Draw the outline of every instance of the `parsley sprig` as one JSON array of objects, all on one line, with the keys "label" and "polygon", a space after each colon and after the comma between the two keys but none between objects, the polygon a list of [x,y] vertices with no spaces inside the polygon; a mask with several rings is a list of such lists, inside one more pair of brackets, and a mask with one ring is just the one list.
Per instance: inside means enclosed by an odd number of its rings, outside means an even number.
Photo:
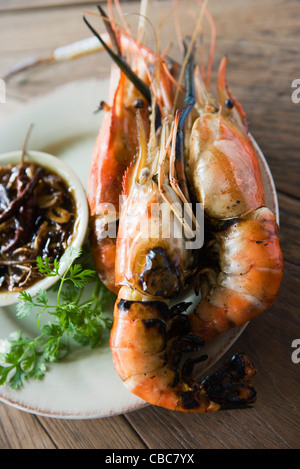
[{"label": "parsley sprig", "polygon": [[[0,354],[0,385],[8,382],[11,388],[19,389],[27,379],[42,379],[48,369],[48,364],[62,360],[72,350],[71,339],[78,344],[92,348],[102,345],[104,332],[110,330],[112,323],[112,317],[103,315],[103,309],[114,299],[114,295],[105,288],[98,278],[94,269],[84,268],[82,264],[86,261],[87,252],[77,248],[69,247],[60,261],[55,260],[53,265],[48,257],[37,258],[37,266],[40,272],[46,277],[59,276],[59,282],[51,290],[56,292],[56,300],[52,305],[46,290],[40,290],[35,297],[24,291],[20,293],[17,308],[17,315],[20,319],[30,316],[35,312],[37,316],[36,322],[39,327],[40,333],[37,337],[33,338],[24,337],[21,331],[15,332],[5,341],[1,341],[3,350]],[[41,317],[45,313],[49,314],[51,321],[41,325]],[[61,264],[67,265],[64,274],[60,273]],[[80,256],[82,263],[73,263]],[[90,295],[91,285],[93,290]]]}]

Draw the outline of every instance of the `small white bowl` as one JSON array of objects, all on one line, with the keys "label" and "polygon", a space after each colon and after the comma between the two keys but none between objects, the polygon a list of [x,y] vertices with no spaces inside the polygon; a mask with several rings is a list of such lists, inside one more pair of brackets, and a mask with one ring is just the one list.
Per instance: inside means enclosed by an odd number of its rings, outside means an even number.
[{"label": "small white bowl", "polygon": [[[75,172],[62,160],[52,155],[43,152],[35,151],[27,151],[25,161],[35,163],[52,171],[60,176],[71,190],[76,203],[76,218],[74,223],[73,238],[70,245],[77,248],[82,247],[87,232],[89,215],[89,210],[85,190],[81,182]],[[33,296],[37,294],[40,289],[48,289],[58,281],[59,277],[47,277],[37,282],[28,288],[23,290],[28,292]],[[8,164],[19,164],[22,151],[15,151],[0,155],[0,166]],[[0,292],[0,306],[7,306],[17,303],[20,291],[16,292]],[[64,273],[67,267],[66,263],[65,265],[60,265],[60,274]]]}]

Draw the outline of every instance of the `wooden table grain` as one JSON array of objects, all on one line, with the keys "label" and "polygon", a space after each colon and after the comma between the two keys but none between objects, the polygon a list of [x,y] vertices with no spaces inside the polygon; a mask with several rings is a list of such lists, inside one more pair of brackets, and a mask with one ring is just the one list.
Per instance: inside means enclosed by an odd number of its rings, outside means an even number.
[{"label": "wooden table grain", "polygon": [[[228,83],[246,110],[251,130],[267,159],[277,187],[280,210],[281,242],[285,260],[285,272],[281,290],[273,306],[250,324],[224,358],[228,358],[238,351],[246,351],[258,370],[254,382],[259,395],[253,409],[226,411],[210,415],[182,414],[151,406],[126,414],[101,419],[79,420],[52,419],[25,412],[0,403],[0,449],[259,449],[299,449],[300,364],[292,361],[292,342],[300,337],[299,309],[300,287],[300,180],[299,176],[300,126],[300,103],[292,101],[292,81],[300,78],[300,4],[298,0],[210,0],[209,5],[216,23],[218,38],[214,64],[216,68],[219,59],[225,53],[229,55]],[[29,56],[48,54],[53,48],[87,37],[87,32],[82,23],[83,10],[95,9],[96,2],[81,0],[0,0],[0,77],[4,76],[10,67]],[[77,79],[106,76],[108,72],[108,60],[104,54],[88,56],[72,62],[46,67],[27,77],[27,81],[13,80],[6,84],[6,104],[0,104],[0,124],[36,96],[51,91],[57,86]],[[138,2],[123,2],[124,10],[138,11]],[[188,32],[189,9],[181,19]],[[154,22],[156,11],[153,7],[149,15]],[[158,1],[159,8],[166,8],[166,1]],[[174,33],[168,29],[165,36],[170,39]]]}]

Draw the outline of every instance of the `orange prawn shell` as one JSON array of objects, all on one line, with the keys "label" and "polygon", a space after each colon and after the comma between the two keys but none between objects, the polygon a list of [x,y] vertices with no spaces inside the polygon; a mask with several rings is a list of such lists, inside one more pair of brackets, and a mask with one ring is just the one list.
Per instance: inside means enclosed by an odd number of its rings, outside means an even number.
[{"label": "orange prawn shell", "polygon": [[102,282],[114,293],[118,292],[115,282],[116,237],[103,237],[103,233],[107,228],[107,223],[114,223],[116,232],[119,213],[119,200],[122,190],[122,182],[125,171],[135,157],[138,145],[135,102],[141,95],[123,73],[113,65],[111,75],[111,83],[110,96],[113,100],[112,107],[106,106],[100,131],[94,145],[91,167],[89,176],[87,193],[90,212],[90,242],[96,269]]},{"label": "orange prawn shell", "polygon": [[283,273],[283,260],[279,240],[279,232],[275,216],[265,205],[265,195],[258,157],[249,136],[245,113],[228,89],[225,75],[227,59],[223,59],[219,69],[218,84],[219,106],[215,105],[208,91],[202,93],[203,87],[199,87],[198,117],[193,124],[190,139],[189,164],[190,181],[196,200],[202,203],[212,234],[212,257],[219,262],[219,270],[213,268],[214,263],[203,266],[210,272],[210,277],[202,274],[202,297],[193,314],[188,316],[191,329],[206,341],[236,326],[241,326],[260,314],[273,303],[279,290]]},{"label": "orange prawn shell", "polygon": [[120,73],[120,79],[115,93],[112,107],[104,113],[102,125],[94,146],[92,161],[88,185],[88,198],[92,217],[105,208],[105,204],[113,204],[118,215],[119,211],[119,197],[122,191],[122,187],[123,175],[135,156],[137,151],[138,143],[135,102],[141,95],[122,72],[116,71],[114,65],[112,73]]},{"label": "orange prawn shell", "polygon": [[223,219],[238,217],[264,205],[265,201],[265,196],[258,159],[249,137],[236,126],[229,117],[225,117],[220,113],[216,114],[204,113],[194,123],[191,134],[189,161],[190,173],[192,177],[197,199],[204,204],[207,215],[212,218]]},{"label": "orange prawn shell", "polygon": [[191,327],[196,332],[205,340],[210,340],[216,335],[224,332],[231,327],[240,326],[244,324],[260,314],[273,303],[279,290],[283,275],[284,263],[279,241],[278,227],[274,216],[268,208],[263,207],[253,212],[232,224],[228,229],[215,235],[220,252],[220,266],[221,270],[216,284],[209,294],[199,303],[196,309],[196,313],[189,316]]},{"label": "orange prawn shell", "polygon": [[[176,237],[174,225],[178,225],[177,221],[167,205],[162,203],[162,199],[155,188],[155,183],[151,182],[140,187],[136,186],[125,200],[122,210],[122,222],[119,227],[117,242],[115,277],[117,286],[128,285],[144,294],[148,294],[162,297],[170,297],[175,296],[185,283],[187,274],[190,268],[192,254],[188,251],[182,249],[185,241],[182,237]],[[148,271],[147,262],[153,263]],[[146,280],[148,273],[151,277]],[[151,286],[151,292],[147,291]]]}]

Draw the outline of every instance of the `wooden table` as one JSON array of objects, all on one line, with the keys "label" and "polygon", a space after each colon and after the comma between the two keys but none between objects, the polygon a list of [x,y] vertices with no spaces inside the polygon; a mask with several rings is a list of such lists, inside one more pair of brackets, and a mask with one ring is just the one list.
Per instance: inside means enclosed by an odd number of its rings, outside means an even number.
[{"label": "wooden table", "polygon": [[[226,356],[228,358],[238,351],[246,351],[258,370],[254,382],[259,395],[253,409],[226,411],[209,415],[182,414],[151,406],[126,414],[103,419],[83,420],[50,419],[21,411],[0,403],[0,448],[119,449],[178,449],[299,448],[300,365],[292,361],[292,341],[300,338],[299,315],[300,271],[300,191],[299,184],[300,104],[292,101],[292,81],[300,77],[299,35],[300,3],[296,0],[210,0],[210,9],[216,23],[218,36],[215,66],[223,53],[228,53],[230,60],[228,79],[231,88],[242,103],[247,113],[251,131],[266,156],[277,186],[280,208],[281,240],[285,261],[285,273],[280,293],[272,307],[251,323]],[[89,36],[81,20],[84,9],[95,9],[96,2],[81,0],[0,0],[0,77],[19,61],[33,55],[45,55],[54,48]],[[70,81],[93,76],[107,76],[109,62],[105,54],[97,54],[75,61],[46,68],[29,77],[25,84],[15,80],[7,83],[7,103],[0,105],[0,120],[4,120],[36,96],[50,91],[56,86]],[[121,2],[125,9],[138,10],[138,2]],[[172,36],[174,31],[168,30],[165,34]],[[158,2],[163,8],[166,2]]]}]

